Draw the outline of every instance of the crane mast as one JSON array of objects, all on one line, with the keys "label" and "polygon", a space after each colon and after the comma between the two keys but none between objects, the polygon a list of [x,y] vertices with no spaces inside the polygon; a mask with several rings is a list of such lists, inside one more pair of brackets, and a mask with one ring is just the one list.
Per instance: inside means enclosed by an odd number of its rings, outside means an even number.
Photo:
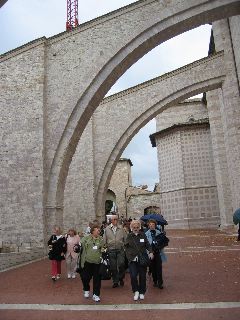
[{"label": "crane mast", "polygon": [[78,22],[78,0],[67,0],[67,18],[66,27],[66,31],[70,31],[72,30],[79,25]]}]

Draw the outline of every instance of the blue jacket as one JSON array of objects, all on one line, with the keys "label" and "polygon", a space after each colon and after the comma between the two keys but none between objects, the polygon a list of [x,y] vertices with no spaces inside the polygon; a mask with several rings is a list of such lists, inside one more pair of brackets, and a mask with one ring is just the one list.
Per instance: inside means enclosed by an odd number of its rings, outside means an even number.
[{"label": "blue jacket", "polygon": [[[150,229],[148,229],[145,234],[149,243],[150,243],[151,246],[153,241]],[[168,261],[167,260],[167,258],[165,252],[164,254],[164,249],[162,249],[161,251],[160,249],[160,254],[162,262]],[[158,229],[154,229],[156,230],[156,236],[162,232]]]}]

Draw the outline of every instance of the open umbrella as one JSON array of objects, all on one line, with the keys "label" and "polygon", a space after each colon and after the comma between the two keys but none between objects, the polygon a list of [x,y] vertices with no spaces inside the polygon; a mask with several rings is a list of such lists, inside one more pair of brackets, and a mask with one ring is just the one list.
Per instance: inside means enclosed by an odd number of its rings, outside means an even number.
[{"label": "open umbrella", "polygon": [[240,224],[240,208],[239,208],[234,212],[233,217],[233,221],[236,226],[239,222]]},{"label": "open umbrella", "polygon": [[151,219],[154,219],[158,224],[163,225],[168,225],[168,223],[163,217],[161,214],[157,214],[153,213],[152,214],[148,214],[141,217],[140,219],[145,222],[146,222]]}]

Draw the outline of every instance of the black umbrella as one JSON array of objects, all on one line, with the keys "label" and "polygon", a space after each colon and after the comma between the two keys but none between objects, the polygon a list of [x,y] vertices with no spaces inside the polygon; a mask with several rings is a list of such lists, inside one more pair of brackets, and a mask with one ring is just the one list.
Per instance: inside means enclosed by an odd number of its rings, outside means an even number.
[{"label": "black umbrella", "polygon": [[163,217],[161,214],[157,214],[153,213],[152,214],[148,214],[141,217],[140,219],[145,222],[146,222],[151,219],[155,220],[158,224],[163,225],[168,225],[168,223]]}]

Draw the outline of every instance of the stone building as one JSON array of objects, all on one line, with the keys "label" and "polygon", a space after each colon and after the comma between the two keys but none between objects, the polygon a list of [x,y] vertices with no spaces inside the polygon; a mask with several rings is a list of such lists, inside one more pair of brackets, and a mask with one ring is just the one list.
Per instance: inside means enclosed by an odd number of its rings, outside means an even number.
[{"label": "stone building", "polygon": [[171,228],[185,228],[212,227],[217,228],[221,223],[220,218],[217,189],[212,148],[211,135],[206,105],[199,99],[187,101],[169,109],[157,117],[157,126],[158,132],[150,136],[153,147],[157,147],[159,168],[161,196],[161,209]]},{"label": "stone building", "polygon": [[115,200],[119,208],[118,213],[125,217],[138,218],[142,216],[148,208],[155,211],[162,212],[169,223],[168,228],[218,228],[221,222],[218,201],[217,185],[216,181],[212,148],[211,135],[206,104],[200,99],[190,99],[181,103],[166,110],[156,117],[156,122],[158,131],[150,136],[153,147],[157,147],[157,152],[159,167],[160,181],[157,189],[152,192],[140,187],[133,187],[131,181],[131,168],[132,162],[128,159],[120,159],[112,176],[109,189],[114,192],[116,196]]},{"label": "stone building", "polygon": [[147,186],[139,186],[137,187],[132,185],[131,170],[132,163],[130,159],[120,158],[114,171],[110,182],[106,199],[111,198],[111,192],[113,192],[115,196],[116,210],[117,214],[121,217],[128,218],[140,218],[146,212],[148,208],[153,208],[159,212],[160,198],[160,193],[156,191],[152,192],[147,190]]},{"label": "stone building", "polygon": [[161,211],[161,195],[158,189],[156,187],[153,191],[149,191],[145,189],[144,188],[143,190],[141,186],[139,187],[133,187],[129,189],[128,193],[127,204],[128,212],[128,216],[132,218],[139,218],[145,214],[152,213],[160,213]]},{"label": "stone building", "polygon": [[[0,113],[1,117],[0,124],[1,142],[0,191],[0,241],[13,245],[23,244],[27,247],[44,247],[54,225],[58,224],[64,228],[74,226],[79,229],[95,218],[101,220],[104,215],[106,195],[112,174],[124,149],[134,136],[147,122],[168,109],[197,94],[207,91],[207,106],[210,128],[221,224],[225,226],[232,226],[232,213],[240,204],[240,131],[239,89],[240,69],[239,0],[194,1],[163,1],[141,0],[130,5],[83,24],[69,33],[65,32],[47,39],[43,37],[0,56]],[[212,55],[112,96],[104,99],[107,92],[121,75],[145,54],[158,45],[181,33],[207,23],[212,23],[216,53]]]},{"label": "stone building", "polygon": [[133,165],[130,159],[120,158],[114,171],[108,188],[108,192],[109,192],[109,188],[115,194],[116,198],[116,210],[120,217],[123,215],[125,218],[127,215],[127,192],[129,188],[132,184],[131,167]]}]

